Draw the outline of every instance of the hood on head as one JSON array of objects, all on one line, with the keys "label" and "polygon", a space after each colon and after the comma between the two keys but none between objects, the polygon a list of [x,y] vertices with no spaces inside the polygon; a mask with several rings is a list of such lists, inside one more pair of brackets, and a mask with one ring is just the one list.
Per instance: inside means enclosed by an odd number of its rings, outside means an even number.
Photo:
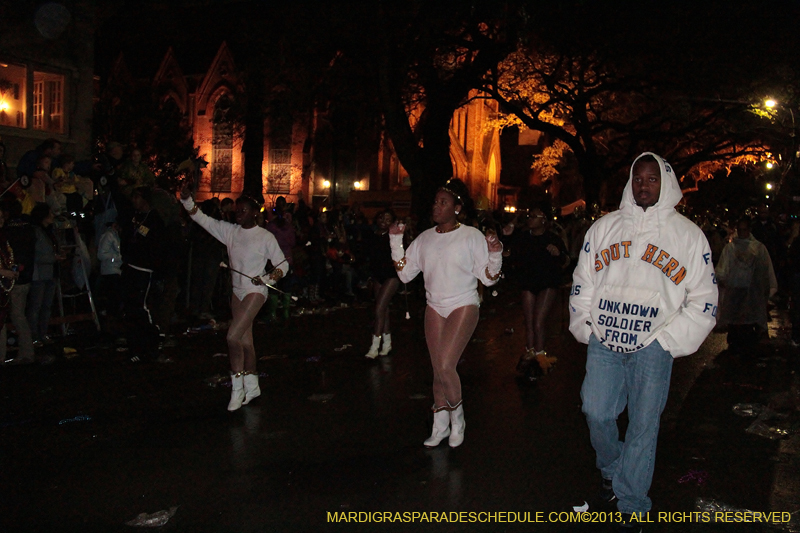
[{"label": "hood on head", "polygon": [[629,210],[638,207],[633,196],[632,186],[633,170],[637,161],[643,157],[648,155],[653,156],[659,165],[661,173],[661,186],[659,200],[649,209],[662,210],[672,210],[681,201],[683,197],[678,180],[671,165],[662,158],[656,154],[651,152],[644,152],[637,157],[631,166],[629,174],[629,179],[624,189],[620,205],[620,210]]}]

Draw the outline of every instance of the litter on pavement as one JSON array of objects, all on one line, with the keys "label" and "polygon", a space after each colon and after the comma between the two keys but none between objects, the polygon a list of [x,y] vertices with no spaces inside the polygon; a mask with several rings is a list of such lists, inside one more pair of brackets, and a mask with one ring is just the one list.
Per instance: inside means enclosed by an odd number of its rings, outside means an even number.
[{"label": "litter on pavement", "polygon": [[160,527],[165,525],[175,514],[178,508],[177,506],[171,508],[168,510],[162,510],[151,514],[141,513],[134,519],[126,522],[126,525],[136,527]]}]

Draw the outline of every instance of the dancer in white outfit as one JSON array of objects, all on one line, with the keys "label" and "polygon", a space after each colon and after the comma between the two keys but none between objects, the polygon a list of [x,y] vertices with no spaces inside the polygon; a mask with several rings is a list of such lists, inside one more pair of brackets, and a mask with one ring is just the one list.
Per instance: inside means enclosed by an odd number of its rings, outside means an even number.
[{"label": "dancer in white outfit", "polygon": [[[256,225],[256,217],[261,206],[253,199],[243,194],[236,202],[236,224],[212,219],[199,210],[192,197],[191,182],[187,182],[181,190],[181,202],[193,220],[227,247],[232,277],[233,295],[231,299],[232,319],[227,335],[232,378],[232,396],[227,410],[234,411],[260,395],[252,329],[254,319],[267,298],[268,290],[262,277],[266,276],[265,268],[269,260],[276,267],[284,263],[284,256],[275,238],[270,232]],[[267,277],[275,282],[284,275],[281,269],[275,267]]]},{"label": "dancer in white outfit", "polygon": [[419,272],[423,272],[428,307],[425,316],[425,333],[434,372],[433,407],[434,416],[432,436],[423,443],[428,447],[435,447],[447,436],[450,447],[457,447],[463,442],[465,425],[461,392],[461,385],[456,366],[477,324],[480,299],[477,291],[478,279],[489,287],[499,280],[502,263],[502,244],[492,231],[485,236],[474,227],[463,225],[458,221],[472,205],[467,188],[460,180],[452,179],[437,192],[433,207],[433,220],[436,226],[421,233],[404,254],[402,239],[404,226],[396,222],[390,229],[390,240],[393,258],[399,279],[405,283],[411,281]]}]

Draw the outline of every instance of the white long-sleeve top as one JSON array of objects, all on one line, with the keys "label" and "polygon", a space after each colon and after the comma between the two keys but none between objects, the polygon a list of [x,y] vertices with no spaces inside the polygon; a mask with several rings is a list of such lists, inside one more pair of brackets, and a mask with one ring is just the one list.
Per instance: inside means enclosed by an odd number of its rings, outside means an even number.
[{"label": "white long-sleeve top", "polygon": [[[468,305],[479,305],[480,299],[477,289],[479,279],[486,286],[494,285],[497,281],[487,277],[487,267],[490,275],[494,276],[500,271],[502,264],[502,252],[489,253],[484,235],[474,227],[462,225],[455,230],[445,233],[437,233],[433,227],[420,234],[409,246],[405,254],[405,267],[397,273],[400,280],[406,284],[422,272],[426,291],[427,303],[441,316],[446,318],[453,310]],[[397,261],[403,258],[402,235],[390,235],[393,261]]]},{"label": "white long-sleeve top", "polygon": [[[275,267],[284,261],[284,256],[273,234],[265,229],[258,226],[246,229],[236,224],[211,218],[198,209],[190,218],[217,239],[227,246],[230,268],[251,277],[264,276],[267,263],[270,260]],[[239,299],[243,299],[244,295],[251,293],[260,293],[266,296],[268,289],[262,285],[254,285],[250,279],[232,271],[232,284],[234,292]],[[193,199],[180,200],[189,213],[195,205]]]},{"label": "white long-sleeve top", "polygon": [[662,348],[675,357],[691,354],[697,350],[716,323],[718,291],[709,245],[702,231],[674,209],[683,196],[672,167],[655,154],[644,153],[655,157],[661,169],[661,187],[659,201],[646,210],[636,204],[632,190],[633,165],[630,179],[624,190],[620,210],[600,218],[587,232],[574,274],[570,302],[570,330],[579,342],[588,343],[592,334],[609,349],[622,353],[635,352],[658,340]]}]

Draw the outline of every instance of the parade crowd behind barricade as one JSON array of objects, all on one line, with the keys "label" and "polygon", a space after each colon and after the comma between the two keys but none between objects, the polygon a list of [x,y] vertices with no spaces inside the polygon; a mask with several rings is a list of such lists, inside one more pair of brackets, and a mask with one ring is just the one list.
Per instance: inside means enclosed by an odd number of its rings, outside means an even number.
[{"label": "parade crowd behind barricade", "polygon": [[[504,331],[524,330],[525,349],[516,354],[518,377],[529,384],[552,378],[558,359],[551,347],[552,317],[569,315],[569,329],[578,341],[588,345],[586,373],[581,396],[602,476],[599,496],[574,510],[605,513],[612,503],[618,507],[623,530],[638,531],[635,515],[649,512],[653,463],[640,459],[655,452],[659,422],[668,394],[673,358],[694,353],[714,326],[727,334],[729,349],[746,357],[768,333],[769,309],[774,306],[790,309],[793,346],[800,347],[800,218],[780,213],[776,217],[764,203],[735,214],[727,210],[696,212],[681,204],[684,198],[672,167],[654,154],[643,153],[634,164],[618,211],[606,214],[595,208],[562,214],[543,196],[512,213],[492,209],[483,197],[474,203],[464,182],[452,178],[438,189],[427,222],[383,209],[368,217],[357,204],[316,208],[279,196],[266,205],[248,195],[195,202],[192,178],[167,180],[147,165],[141,149],[110,143],[89,161],[77,161],[50,138],[18,160],[13,176],[2,158],[4,147],[0,142],[0,309],[2,365],[53,363],[53,312],[58,286],[63,294],[91,287],[98,311],[102,347],[122,353],[130,363],[172,362],[166,350],[184,330],[226,329],[231,372],[231,398],[227,410],[236,411],[261,395],[253,326],[292,329],[299,316],[360,306],[375,309],[371,338],[354,339],[355,348],[371,360],[392,354],[392,310],[409,318],[409,294],[424,328],[433,376],[432,431],[424,446],[460,446],[464,440],[466,422],[458,364],[478,324],[480,306],[490,307],[499,290],[520,299],[519,313]],[[624,448],[619,443],[616,417],[623,399],[635,430]],[[7,340],[12,327],[17,351],[10,359]],[[626,364],[654,370],[620,371]],[[624,454],[640,454],[626,462]]]},{"label": "parade crowd behind barricade", "polygon": [[[15,253],[14,287],[3,296],[9,303],[5,314],[16,332],[19,348],[13,363],[34,362],[34,349],[51,342],[55,280],[74,269],[62,247],[79,241],[88,252],[88,270],[105,340],[128,349],[131,360],[165,360],[160,349],[175,343],[176,323],[187,320],[191,328],[225,321],[230,315],[231,284],[225,247],[190,219],[177,200],[177,185],[156,177],[139,148],[112,142],[90,160],[77,162],[55,139],[48,139],[9,166],[0,142],[0,182],[5,238]],[[275,235],[289,267],[261,310],[257,322],[288,328],[298,315],[348,307],[376,305],[375,327],[368,356],[374,358],[391,352],[390,308],[407,308],[408,295],[424,296],[424,286],[420,278],[404,286],[393,273],[388,242],[388,225],[399,217],[388,208],[367,216],[358,204],[313,208],[301,200],[277,196],[264,206],[257,223]],[[745,349],[765,334],[768,305],[785,306],[800,296],[800,219],[772,212],[763,203],[741,213],[683,211],[702,228],[709,242],[721,292],[718,309],[713,309],[720,330],[728,332],[731,347]],[[589,225],[603,214],[597,208],[562,214],[546,201],[533,202],[512,213],[492,209],[481,197],[466,223],[499,235],[505,247],[502,290],[518,291],[523,302],[518,326],[525,331],[526,349],[519,357],[518,370],[532,382],[549,373],[557,359],[547,352],[544,322],[565,300],[556,296],[568,286]],[[198,207],[213,219],[234,222],[234,197],[205,199]],[[429,224],[405,215],[404,243],[408,245]],[[792,304],[793,343],[800,345],[800,310]],[[648,318],[630,321],[630,336],[647,327]],[[488,297],[483,287],[478,286],[483,300]]]}]

